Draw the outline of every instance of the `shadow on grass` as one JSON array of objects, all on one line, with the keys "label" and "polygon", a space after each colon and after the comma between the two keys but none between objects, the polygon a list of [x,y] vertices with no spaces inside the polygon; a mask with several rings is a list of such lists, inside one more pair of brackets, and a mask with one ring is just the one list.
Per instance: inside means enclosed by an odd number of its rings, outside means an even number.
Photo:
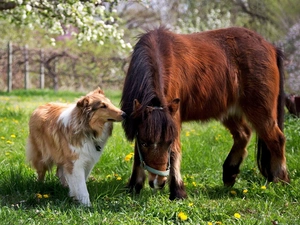
[{"label": "shadow on grass", "polygon": [[[45,183],[37,182],[35,174],[29,169],[20,166],[7,170],[0,174],[0,205],[18,209],[37,209],[49,207],[55,209],[62,210],[62,211],[76,208],[80,206],[72,199],[68,197],[68,188],[63,187],[53,173],[47,174]],[[163,196],[164,199],[169,197],[169,188],[165,186],[164,190],[155,193],[146,183],[140,194],[128,193],[126,186],[127,180],[107,179],[99,180],[89,179],[87,185],[93,207],[87,210],[100,211],[106,210],[112,212],[117,212],[128,207],[140,207],[140,202],[147,202],[149,198]],[[221,184],[212,183],[208,184],[200,184],[195,187],[190,185],[186,187],[189,197],[194,198],[203,198],[216,200],[233,197],[243,197],[242,188],[238,190],[234,187],[226,187]],[[259,187],[263,183],[262,176],[258,176],[252,169],[244,169],[239,176],[243,185],[251,187],[254,184]],[[237,195],[233,196],[230,190],[237,190]],[[249,198],[255,197],[254,195],[250,195]]]},{"label": "shadow on grass", "polygon": [[[255,169],[251,168],[246,168],[244,167],[241,171],[237,178],[235,185],[231,186],[224,186],[222,181],[222,177],[219,177],[211,183],[211,179],[203,179],[201,183],[195,182],[193,186],[190,181],[189,185],[186,188],[189,195],[196,198],[199,197],[203,197],[209,199],[216,200],[231,197],[239,197],[244,198],[243,191],[248,188],[252,188],[255,186],[259,188],[266,183],[266,179]],[[253,196],[248,196],[251,197]]]},{"label": "shadow on grass", "polygon": [[[30,170],[30,174],[25,168],[18,168],[16,169],[11,169],[0,174],[0,205],[12,208],[13,209],[25,209],[25,210],[46,208],[48,207],[64,211],[67,210],[79,207],[85,208],[68,196],[69,189],[62,186],[56,176],[51,173],[46,175],[46,179],[45,182],[38,182],[35,175]],[[134,199],[142,197],[144,202],[150,195],[140,195],[136,197],[137,195],[129,193],[126,187],[126,181],[113,179],[105,180],[90,180],[87,181],[87,185],[93,207],[85,209],[100,211],[104,209],[113,212],[118,212],[121,208],[132,207]]]}]

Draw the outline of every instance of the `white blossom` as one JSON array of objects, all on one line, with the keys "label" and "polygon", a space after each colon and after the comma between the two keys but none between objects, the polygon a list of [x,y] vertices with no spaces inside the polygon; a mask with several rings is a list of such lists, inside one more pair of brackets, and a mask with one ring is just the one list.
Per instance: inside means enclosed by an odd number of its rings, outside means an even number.
[{"label": "white blossom", "polygon": [[29,13],[32,9],[31,5],[27,4],[26,7],[26,9]]}]

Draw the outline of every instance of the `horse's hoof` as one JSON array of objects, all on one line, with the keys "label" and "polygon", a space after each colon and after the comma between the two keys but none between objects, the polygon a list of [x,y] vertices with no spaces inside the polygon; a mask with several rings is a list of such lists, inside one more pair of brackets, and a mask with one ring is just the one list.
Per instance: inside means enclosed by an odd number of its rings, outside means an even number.
[{"label": "horse's hoof", "polygon": [[232,187],[235,183],[236,182],[236,178],[238,174],[233,174],[229,176],[227,174],[226,177],[223,173],[223,180],[224,186],[228,187]]},{"label": "horse's hoof", "polygon": [[129,184],[125,187],[127,188],[129,193],[131,193],[136,192],[134,193],[139,194],[141,190],[143,187],[143,185],[138,183],[139,184],[131,185],[133,184]]},{"label": "horse's hoof", "polygon": [[180,190],[175,193],[170,193],[169,199],[173,201],[173,200],[177,200],[186,199],[187,197],[187,195],[185,191],[184,190]]}]

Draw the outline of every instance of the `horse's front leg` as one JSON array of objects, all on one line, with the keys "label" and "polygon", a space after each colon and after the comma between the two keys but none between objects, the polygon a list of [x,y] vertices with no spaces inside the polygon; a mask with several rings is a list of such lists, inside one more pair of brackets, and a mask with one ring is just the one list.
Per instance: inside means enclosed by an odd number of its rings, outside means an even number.
[{"label": "horse's front leg", "polygon": [[136,144],[135,145],[134,160],[131,177],[130,178],[128,183],[127,186],[128,187],[130,192],[132,192],[135,190],[136,193],[140,193],[140,191],[143,187],[145,182],[146,176],[144,169],[141,166]]},{"label": "horse's front leg", "polygon": [[187,196],[184,185],[181,175],[180,171],[181,157],[181,150],[179,141],[178,137],[174,142],[172,148],[170,162],[171,160],[171,165],[169,179],[170,196],[169,197],[170,200],[187,198]]}]

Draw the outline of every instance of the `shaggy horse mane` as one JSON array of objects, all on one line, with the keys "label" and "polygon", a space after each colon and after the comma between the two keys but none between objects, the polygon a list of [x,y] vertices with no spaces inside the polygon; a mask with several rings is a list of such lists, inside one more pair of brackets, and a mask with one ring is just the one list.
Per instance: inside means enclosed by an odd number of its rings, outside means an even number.
[{"label": "shaggy horse mane", "polygon": [[[164,71],[160,70],[163,68],[160,55],[163,54],[159,51],[165,49],[161,47],[165,44],[163,38],[168,30],[163,27],[157,29],[139,36],[139,40],[135,46],[131,57],[131,61],[124,84],[122,98],[120,104],[123,111],[129,116],[122,124],[127,138],[131,141],[134,139],[137,131],[137,118],[142,116],[143,113],[148,106],[157,107],[162,107],[164,111],[156,110],[152,113],[152,117],[154,116],[161,117],[154,120],[159,120],[166,116],[163,112],[167,110],[167,105],[165,101],[163,86],[164,86],[163,75]],[[139,109],[133,114],[134,102],[135,98],[141,104]],[[160,135],[162,128],[158,129],[158,125],[152,124],[157,127],[155,129]]]}]

